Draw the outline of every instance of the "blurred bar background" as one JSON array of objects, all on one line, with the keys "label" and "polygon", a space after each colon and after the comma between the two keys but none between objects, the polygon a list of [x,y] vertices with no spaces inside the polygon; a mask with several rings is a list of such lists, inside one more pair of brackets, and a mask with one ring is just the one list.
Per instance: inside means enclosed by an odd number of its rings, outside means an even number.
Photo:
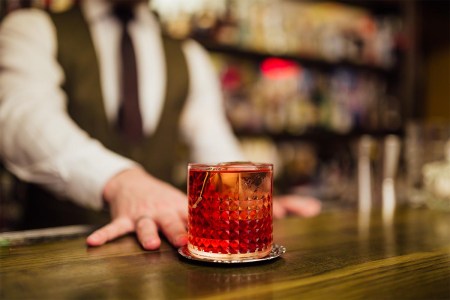
[{"label": "blurred bar background", "polygon": [[[450,182],[450,159],[445,163],[445,146],[450,137],[450,1],[380,0],[365,1],[351,0],[319,1],[309,0],[224,0],[208,1],[154,0],[148,4],[159,15],[165,31],[172,36],[194,38],[210,52],[221,81],[227,115],[249,159],[275,163],[275,187],[277,192],[312,195],[322,199],[325,209],[352,209],[358,207],[358,200],[381,206],[383,195],[382,186],[385,181],[386,168],[396,171],[388,177],[395,181],[394,189],[396,205],[433,206],[429,199],[442,201],[437,207],[448,209]],[[12,230],[21,215],[20,204],[15,199],[11,176],[4,170],[0,170],[0,231]],[[67,9],[75,0],[0,0],[0,18],[19,7],[37,7],[55,11]],[[383,150],[392,137],[399,141],[399,154],[392,155]],[[440,189],[434,186],[436,177],[444,178]],[[395,159],[386,166],[385,156]],[[429,171],[424,175],[425,165]],[[431,162],[442,162],[431,166]]]}]

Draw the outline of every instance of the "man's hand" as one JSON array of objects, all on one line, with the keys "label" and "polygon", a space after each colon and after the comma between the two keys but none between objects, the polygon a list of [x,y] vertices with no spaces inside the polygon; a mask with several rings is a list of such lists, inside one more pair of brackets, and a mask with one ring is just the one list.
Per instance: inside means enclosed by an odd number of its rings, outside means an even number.
[{"label": "man's hand", "polygon": [[[187,220],[187,199],[185,194],[168,184],[153,177],[140,168],[134,168],[122,172],[113,177],[106,185],[103,194],[104,198],[110,206],[112,221],[108,224],[91,234],[87,239],[87,244],[91,246],[99,246],[128,233],[135,231],[140,242],[145,249],[152,250],[159,248],[161,242],[158,232],[159,228],[175,247],[184,246],[187,242],[186,224]],[[273,205],[273,214],[275,218],[280,218],[290,214],[306,217],[316,216],[321,211],[321,202],[313,198],[287,195],[275,197]]]},{"label": "man's hand", "polygon": [[319,214],[321,210],[321,202],[315,198],[302,196],[292,195],[274,196],[273,205],[273,214],[274,218],[281,218],[289,214],[295,215],[303,217],[311,217],[315,216]]},{"label": "man's hand", "polygon": [[112,221],[108,224],[91,234],[87,239],[87,244],[91,246],[99,246],[104,244],[109,241],[131,232],[136,232],[139,240],[143,247],[148,250],[153,250],[159,248],[161,241],[157,229],[161,229],[164,234],[173,245],[177,247],[185,245],[187,242],[186,224],[187,220],[187,198],[185,194],[168,184],[153,177],[140,168],[134,168],[122,172],[113,177],[106,185],[103,192],[104,199],[110,206]]}]

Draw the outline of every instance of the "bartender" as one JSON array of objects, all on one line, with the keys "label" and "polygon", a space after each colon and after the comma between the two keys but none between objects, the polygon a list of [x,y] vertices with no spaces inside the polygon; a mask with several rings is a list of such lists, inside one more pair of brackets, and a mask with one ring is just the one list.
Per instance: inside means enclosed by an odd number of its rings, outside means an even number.
[{"label": "bartender", "polygon": [[[105,207],[109,208],[111,221],[87,237],[87,245],[98,246],[130,232],[135,232],[144,249],[157,249],[161,244],[159,229],[176,248],[187,243],[186,225],[187,216],[186,195],[171,185],[176,159],[182,144],[187,146],[191,161],[212,162],[245,160],[223,111],[220,89],[214,70],[204,50],[192,40],[175,40],[163,34],[157,20],[148,8],[148,1],[91,0],[81,1],[62,13],[50,13],[36,9],[19,10],[7,16],[0,27],[0,154],[6,167],[22,181],[29,183],[29,201],[35,205],[31,214],[41,220],[51,220],[58,215],[68,219],[75,214],[75,208],[66,209],[66,215],[53,210],[60,201],[44,205],[51,198],[70,201],[86,209],[99,212]],[[321,207],[317,200],[286,196],[274,202],[274,216],[282,216],[290,212],[304,216],[316,215]],[[40,209],[48,211],[46,216],[36,212]]]}]

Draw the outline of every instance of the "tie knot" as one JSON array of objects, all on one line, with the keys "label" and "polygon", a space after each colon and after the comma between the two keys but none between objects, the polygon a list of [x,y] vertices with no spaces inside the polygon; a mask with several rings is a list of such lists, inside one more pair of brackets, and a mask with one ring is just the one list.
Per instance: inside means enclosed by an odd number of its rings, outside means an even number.
[{"label": "tie knot", "polygon": [[120,21],[125,25],[129,23],[128,22],[134,18],[134,9],[133,11],[134,6],[129,4],[130,3],[123,3],[117,4],[113,7],[112,11],[113,15]]}]

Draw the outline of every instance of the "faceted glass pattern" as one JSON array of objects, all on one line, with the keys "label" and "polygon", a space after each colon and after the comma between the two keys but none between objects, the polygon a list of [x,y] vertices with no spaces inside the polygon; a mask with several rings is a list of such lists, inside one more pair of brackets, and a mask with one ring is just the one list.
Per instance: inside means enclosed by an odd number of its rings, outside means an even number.
[{"label": "faceted glass pattern", "polygon": [[189,212],[188,231],[189,235],[188,248],[192,255],[202,257],[235,260],[241,258],[263,257],[271,251],[273,238],[272,211],[272,181],[273,166],[269,164],[241,163],[223,163],[216,165],[188,164],[188,186]]}]

